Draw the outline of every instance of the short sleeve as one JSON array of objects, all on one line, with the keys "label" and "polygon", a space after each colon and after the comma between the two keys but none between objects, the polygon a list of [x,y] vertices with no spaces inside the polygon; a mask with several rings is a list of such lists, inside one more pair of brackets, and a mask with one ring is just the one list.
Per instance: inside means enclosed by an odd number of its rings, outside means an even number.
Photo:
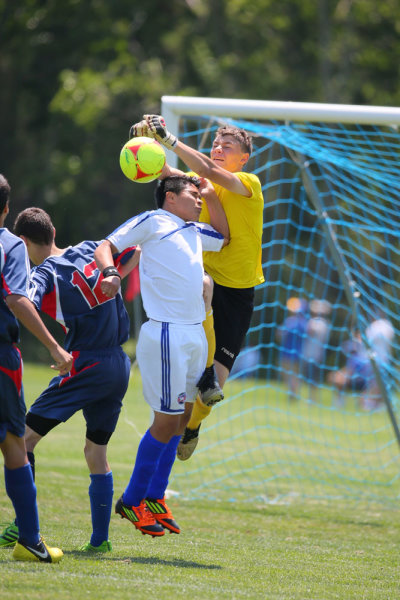
[{"label": "short sleeve", "polygon": [[4,256],[4,262],[2,270],[3,285],[2,289],[3,297],[13,294],[20,295],[28,297],[29,287],[29,273],[30,269],[29,264],[29,260],[26,247],[23,241],[18,239],[16,243],[8,252],[8,254]]},{"label": "short sleeve", "polygon": [[29,298],[35,305],[38,310],[42,310],[44,308],[42,306],[44,297],[51,292],[54,287],[54,283],[53,279],[47,269],[43,267],[39,267],[32,270],[30,278]]},{"label": "short sleeve", "polygon": [[107,238],[117,249],[119,253],[120,253],[132,246],[143,244],[146,240],[149,234],[151,225],[150,224],[152,212],[148,211],[137,216],[129,220],[112,232]]},{"label": "short sleeve", "polygon": [[224,239],[223,235],[216,231],[211,225],[204,223],[197,223],[196,226],[197,231],[200,233],[202,243],[203,251],[214,251],[218,252],[222,247]]}]

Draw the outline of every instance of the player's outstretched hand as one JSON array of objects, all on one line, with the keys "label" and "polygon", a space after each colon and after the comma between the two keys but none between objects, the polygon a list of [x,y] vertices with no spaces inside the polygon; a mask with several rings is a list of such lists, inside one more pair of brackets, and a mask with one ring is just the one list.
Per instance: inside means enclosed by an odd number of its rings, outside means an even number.
[{"label": "player's outstretched hand", "polygon": [[165,121],[163,117],[159,115],[144,115],[144,118],[147,123],[149,129],[154,135],[157,140],[167,148],[172,150],[176,146],[178,138],[168,131]]},{"label": "player's outstretched hand", "polygon": [[136,137],[147,137],[154,138],[155,136],[150,130],[148,125],[145,119],[143,119],[143,120],[131,126],[129,133],[129,139]]},{"label": "player's outstretched hand", "polygon": [[73,362],[73,356],[63,349],[62,347],[57,344],[55,347],[50,350],[51,355],[56,364],[52,365],[51,364],[51,368],[59,371],[61,375],[65,375],[71,370]]}]

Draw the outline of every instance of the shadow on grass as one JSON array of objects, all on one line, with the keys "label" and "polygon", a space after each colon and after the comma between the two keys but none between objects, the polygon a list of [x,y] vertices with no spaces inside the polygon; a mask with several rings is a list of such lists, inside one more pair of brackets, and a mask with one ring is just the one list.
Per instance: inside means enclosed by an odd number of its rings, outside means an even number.
[{"label": "shadow on grass", "polygon": [[87,559],[94,560],[101,559],[109,561],[127,563],[131,563],[155,565],[159,565],[182,568],[192,568],[214,570],[220,570],[223,568],[219,565],[211,564],[203,564],[193,561],[189,561],[182,559],[177,559],[167,560],[154,557],[131,557],[133,556],[125,557],[118,557],[112,556],[108,553],[95,553],[87,554],[76,551],[64,551],[64,554],[81,559]]}]

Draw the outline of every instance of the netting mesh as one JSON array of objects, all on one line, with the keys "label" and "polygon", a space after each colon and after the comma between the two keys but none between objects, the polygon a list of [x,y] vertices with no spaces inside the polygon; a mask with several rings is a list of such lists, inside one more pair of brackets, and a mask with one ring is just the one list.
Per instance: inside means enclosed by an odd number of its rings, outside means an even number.
[{"label": "netting mesh", "polygon": [[202,425],[199,445],[190,462],[175,464],[172,487],[187,497],[258,499],[270,502],[283,501],[293,498],[349,498],[389,502],[399,498],[399,446],[397,423],[399,408],[397,389],[399,358],[399,232],[400,180],[399,176],[400,136],[396,128],[354,125],[240,121],[225,118],[181,118],[181,140],[208,153],[217,127],[226,122],[243,127],[253,135],[254,153],[246,168],[260,176],[264,197],[263,267],[266,283],[256,288],[256,306],[246,343],[224,389],[226,398]]}]

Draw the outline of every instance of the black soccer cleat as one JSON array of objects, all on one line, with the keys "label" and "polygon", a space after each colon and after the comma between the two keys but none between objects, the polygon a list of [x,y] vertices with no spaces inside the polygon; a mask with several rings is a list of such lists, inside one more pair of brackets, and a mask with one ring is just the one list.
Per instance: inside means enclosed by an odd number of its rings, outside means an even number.
[{"label": "black soccer cleat", "polygon": [[222,390],[219,385],[214,365],[210,365],[212,366],[206,368],[197,384],[201,397],[203,403],[208,406],[212,406],[224,399],[224,395]]},{"label": "black soccer cleat", "polygon": [[201,424],[195,429],[191,429],[186,427],[185,431],[178,445],[177,450],[177,457],[182,461],[188,460],[192,455],[198,443],[199,435]]}]

